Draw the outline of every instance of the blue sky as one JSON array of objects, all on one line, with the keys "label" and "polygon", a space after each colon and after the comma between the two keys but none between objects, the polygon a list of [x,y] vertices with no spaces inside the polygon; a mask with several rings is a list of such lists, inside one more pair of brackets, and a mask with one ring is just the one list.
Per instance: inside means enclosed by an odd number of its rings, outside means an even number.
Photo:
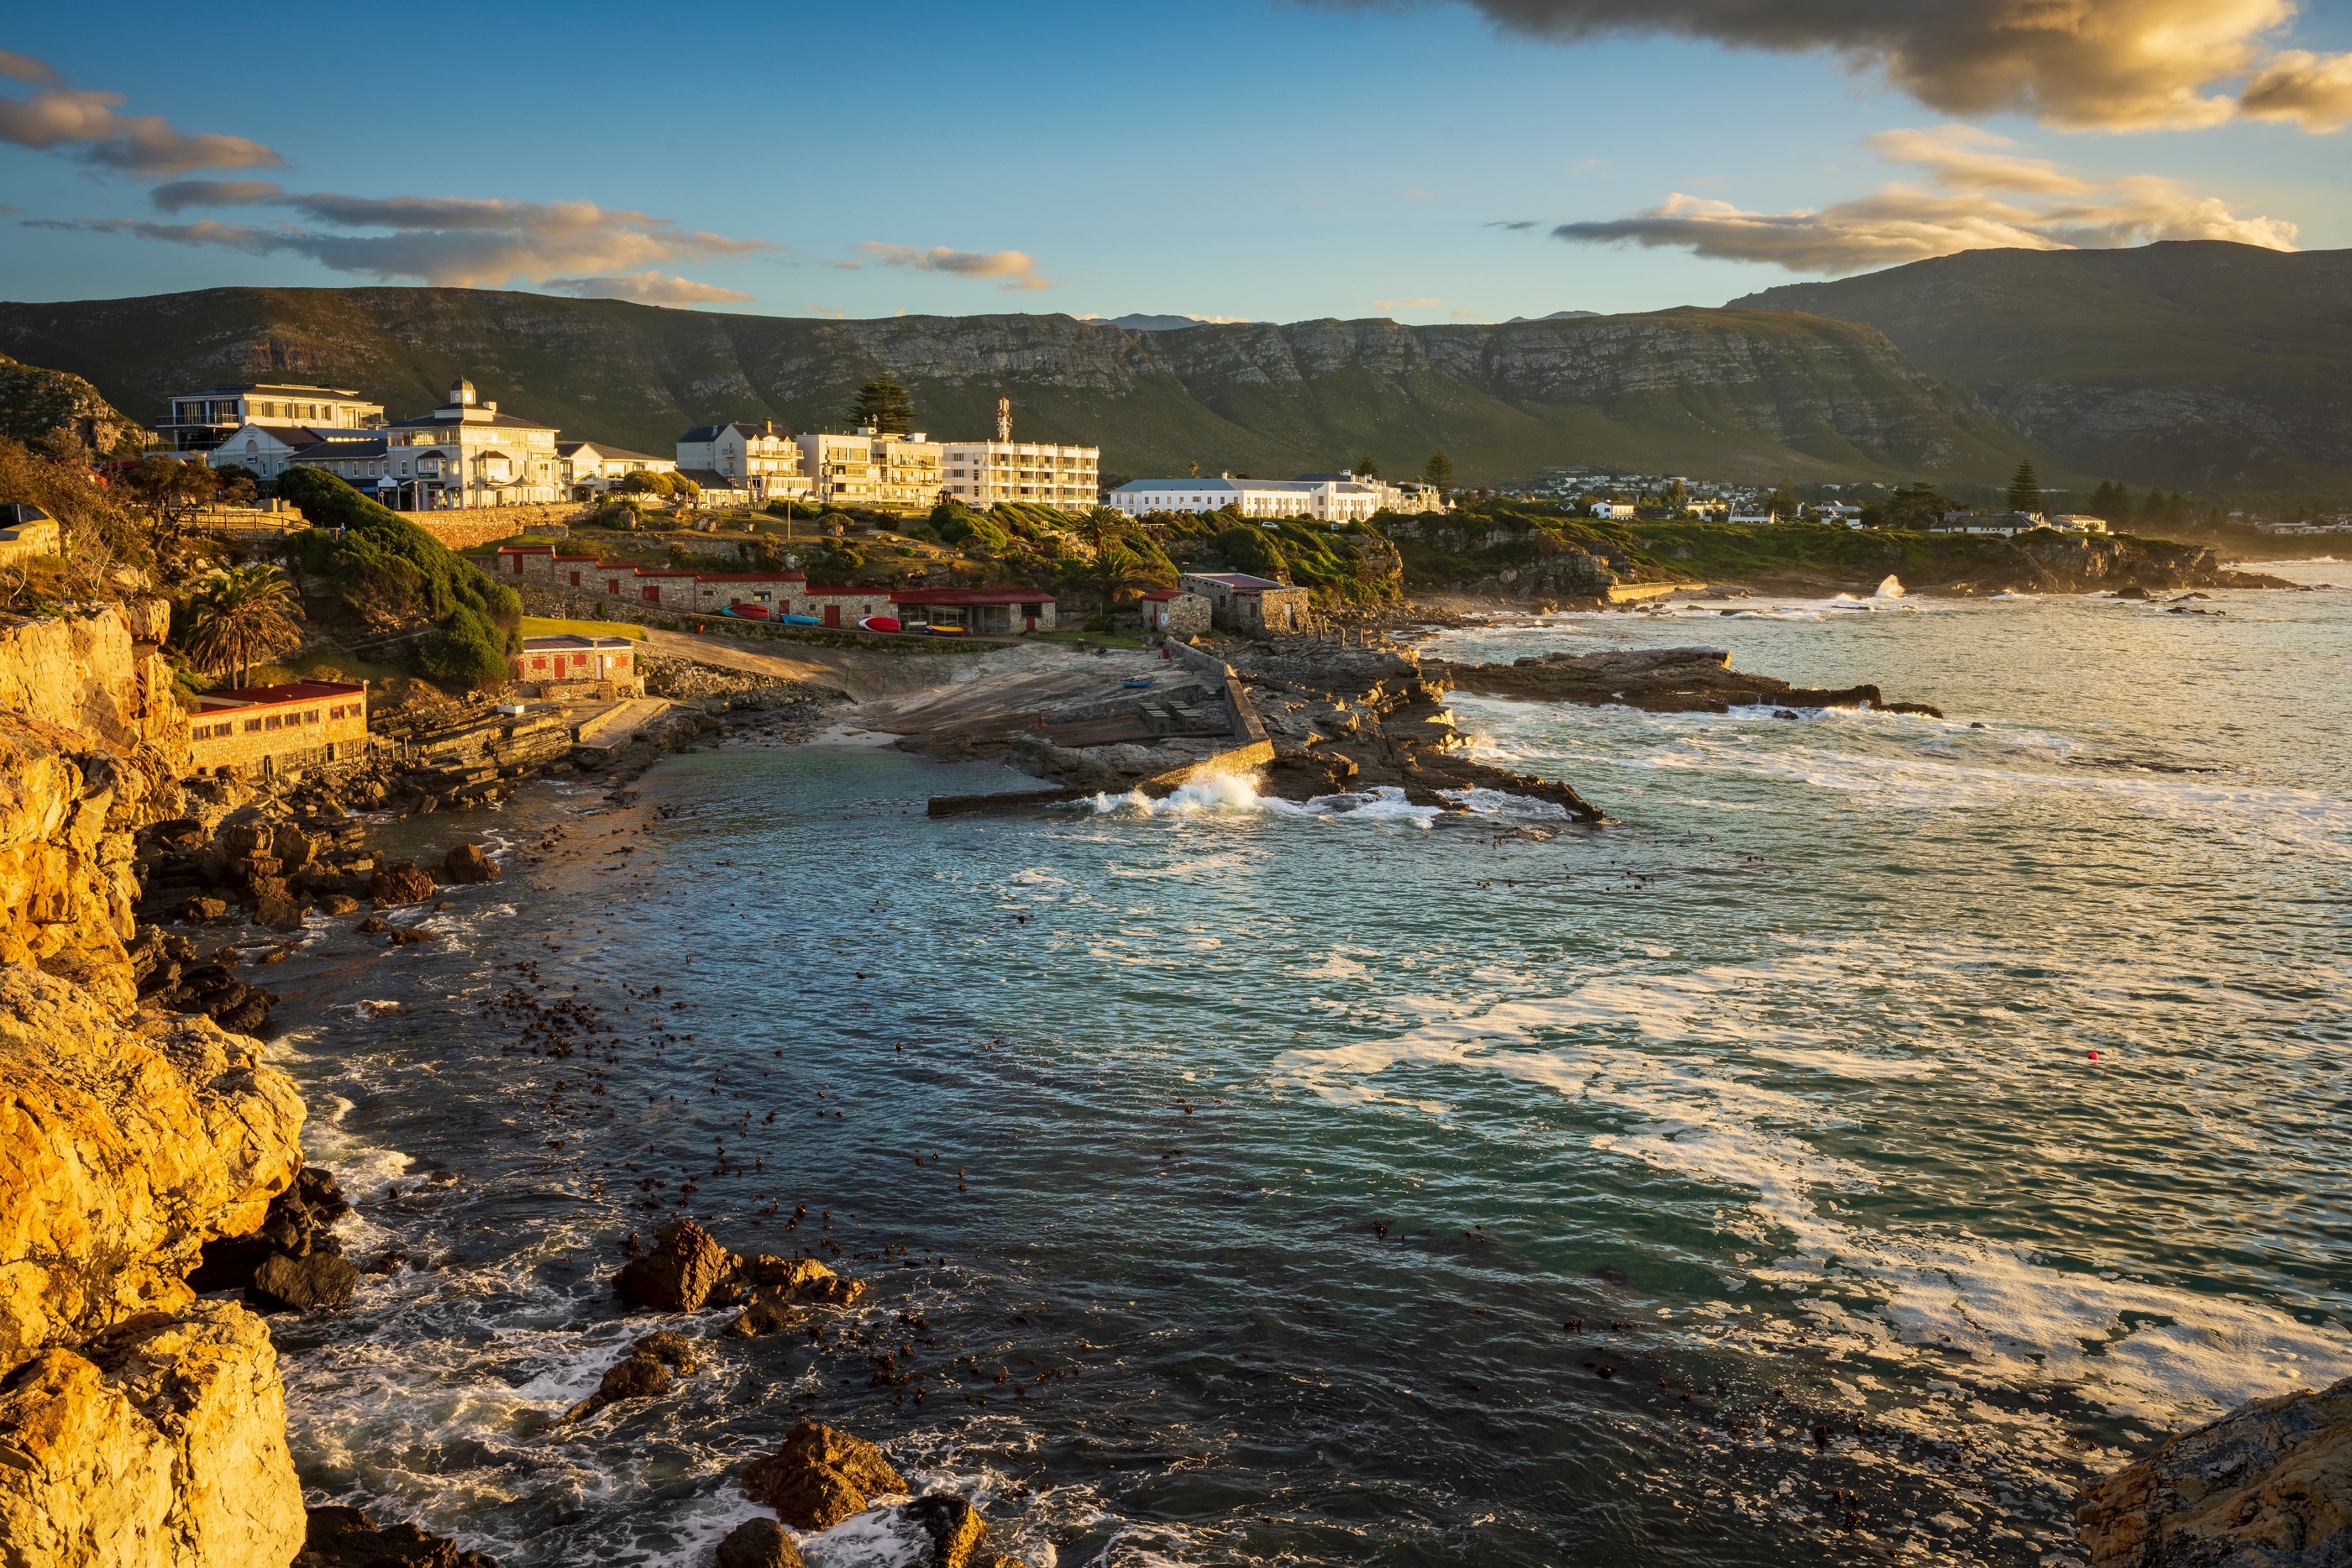
[{"label": "blue sky", "polygon": [[[2352,246],[2351,131],[2312,132],[2352,96],[2352,26],[2340,2],[2283,18],[2284,0],[2203,0],[2243,14],[2255,63],[2297,49],[2320,110],[2171,130],[2081,127],[2082,60],[2044,79],[2039,104],[1954,112],[1948,84],[1902,90],[1820,48],[1782,54],[1656,34],[1555,43],[1505,30],[1470,5],[1322,5],[1209,0],[1150,12],[1031,1],[987,8],[917,4],[867,12],[793,5],[713,14],[514,5],[436,21],[385,9],[245,6],[194,29],[184,9],[131,5],[100,31],[78,13],[18,14],[0,46],[57,76],[3,84],[20,106],[43,91],[121,94],[111,112],[260,144],[278,162],[150,168],[93,139],[0,146],[1,298],[101,298],[215,286],[443,281],[681,298],[710,292],[709,308],[791,315],[1139,310],[1268,319],[1385,315],[1416,322],[1709,304],[1797,277],[1864,269],[1978,240],[2059,244],[2211,233],[2315,248]],[[398,196],[470,199],[455,232],[412,216],[387,229],[366,202]],[[150,192],[173,181],[267,181],[282,194],[198,190],[161,212]],[[1610,0],[1491,0],[1521,15]],[[2189,0],[2089,0],[2127,16]],[[2248,72],[2198,90],[2234,93]],[[1555,228],[1610,225],[1569,242]],[[362,204],[290,201],[324,192]]]}]

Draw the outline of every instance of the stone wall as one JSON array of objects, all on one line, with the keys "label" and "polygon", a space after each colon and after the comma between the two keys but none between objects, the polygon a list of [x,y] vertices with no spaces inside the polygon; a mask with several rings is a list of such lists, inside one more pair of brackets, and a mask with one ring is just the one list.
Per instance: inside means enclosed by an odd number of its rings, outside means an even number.
[{"label": "stone wall", "polygon": [[581,515],[582,508],[572,503],[542,506],[521,506],[431,512],[408,512],[400,514],[452,549],[460,550],[527,533],[568,538],[570,520]]}]

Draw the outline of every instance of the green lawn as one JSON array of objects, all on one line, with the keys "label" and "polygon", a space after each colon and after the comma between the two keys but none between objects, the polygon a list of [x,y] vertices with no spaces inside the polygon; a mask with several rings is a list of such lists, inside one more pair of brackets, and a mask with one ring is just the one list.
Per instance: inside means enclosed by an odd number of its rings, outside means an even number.
[{"label": "green lawn", "polygon": [[593,637],[619,636],[642,641],[646,635],[645,628],[635,624],[600,621],[565,620],[524,616],[520,623],[520,632],[524,638],[569,634]]}]

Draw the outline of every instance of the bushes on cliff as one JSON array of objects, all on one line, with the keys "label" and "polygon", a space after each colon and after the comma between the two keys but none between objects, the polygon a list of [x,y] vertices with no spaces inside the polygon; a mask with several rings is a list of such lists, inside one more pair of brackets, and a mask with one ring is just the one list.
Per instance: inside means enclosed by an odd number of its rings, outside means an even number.
[{"label": "bushes on cliff", "polygon": [[468,641],[473,632],[452,623],[457,612],[465,610],[489,632],[493,652],[515,646],[523,606],[515,590],[490,578],[406,518],[367,497],[340,479],[315,468],[294,467],[276,482],[277,496],[292,502],[313,527],[299,538],[302,568],[332,581],[347,607],[365,623],[394,627],[424,615],[443,623],[443,640]]},{"label": "bushes on cliff", "polygon": [[506,638],[482,614],[467,605],[459,604],[419,649],[415,662],[421,675],[439,685],[490,691],[505,684],[510,674],[506,655]]},{"label": "bushes on cliff", "polygon": [[1214,536],[1213,546],[1234,570],[1274,580],[1286,580],[1288,563],[1282,549],[1268,532],[1250,523],[1227,528]]}]

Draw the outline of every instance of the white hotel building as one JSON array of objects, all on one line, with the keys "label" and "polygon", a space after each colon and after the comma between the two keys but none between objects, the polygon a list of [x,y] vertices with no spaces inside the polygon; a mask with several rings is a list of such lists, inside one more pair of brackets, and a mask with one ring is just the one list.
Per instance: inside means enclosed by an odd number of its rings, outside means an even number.
[{"label": "white hotel building", "polygon": [[1025,503],[1081,511],[1097,504],[1099,497],[1099,447],[1001,441],[943,443],[943,487],[948,497],[978,512],[998,502]]},{"label": "white hotel building", "polygon": [[1108,505],[1128,515],[1138,517],[1155,512],[1213,512],[1231,507],[1245,517],[1265,519],[1308,517],[1332,524],[1367,520],[1381,509],[1382,495],[1380,486],[1350,478],[1284,481],[1240,479],[1223,475],[1214,480],[1196,477],[1134,480],[1111,492]]}]

